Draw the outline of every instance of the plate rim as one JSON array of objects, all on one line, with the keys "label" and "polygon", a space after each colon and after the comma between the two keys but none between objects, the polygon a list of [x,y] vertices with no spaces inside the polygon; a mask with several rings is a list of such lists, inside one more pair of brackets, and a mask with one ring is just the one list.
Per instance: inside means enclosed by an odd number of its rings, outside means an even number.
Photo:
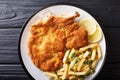
[{"label": "plate rim", "polygon": [[21,39],[25,28],[28,23],[34,15],[35,15],[40,11],[49,7],[53,6],[62,5],[66,5],[76,7],[81,9],[85,11],[91,15],[98,23],[99,24],[102,31],[104,36],[105,42],[105,54],[103,62],[99,70],[96,74],[97,75],[93,76],[93,79],[95,79],[102,69],[105,63],[106,59],[107,51],[106,38],[104,34],[104,32],[102,28],[101,28],[102,24],[101,23],[98,19],[99,18],[95,18],[97,17],[89,10],[85,8],[78,4],[74,3],[60,2],[59,3],[55,3],[44,6],[43,7],[38,9],[33,13],[32,14],[29,18],[28,16],[28,19],[23,23],[22,28],[20,32],[18,44],[18,54],[20,62],[25,72],[28,76],[28,78],[32,79],[30,80],[35,80],[31,75],[26,68],[22,58],[21,51],[21,46],[20,48],[21,44]]}]

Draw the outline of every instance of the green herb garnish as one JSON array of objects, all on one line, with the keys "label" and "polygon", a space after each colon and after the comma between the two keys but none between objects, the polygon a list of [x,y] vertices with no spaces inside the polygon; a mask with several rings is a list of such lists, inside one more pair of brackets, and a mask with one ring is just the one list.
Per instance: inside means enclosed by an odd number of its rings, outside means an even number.
[{"label": "green herb garnish", "polygon": [[72,68],[69,70],[74,71]]},{"label": "green herb garnish", "polygon": [[80,79],[85,77],[82,75],[81,75],[77,77],[80,78]]},{"label": "green herb garnish", "polygon": [[92,60],[87,60],[87,61],[83,63],[85,64],[90,64],[94,61]]},{"label": "green herb garnish", "polygon": [[94,73],[95,71],[95,69],[91,68],[89,69],[91,69],[91,73]]},{"label": "green herb garnish", "polygon": [[79,52],[79,54],[82,54],[82,52]]},{"label": "green herb garnish", "polygon": [[72,58],[76,57],[75,56],[75,53],[72,53],[71,59]]},{"label": "green herb garnish", "polygon": [[80,60],[80,58],[77,58],[76,62],[77,64]]},{"label": "green herb garnish", "polygon": [[92,48],[89,48],[86,50],[91,51],[92,51]]},{"label": "green herb garnish", "polygon": [[70,64],[70,61],[66,62],[69,64]]},{"label": "green herb garnish", "polygon": [[93,55],[92,54],[92,51],[91,50],[89,56]]},{"label": "green herb garnish", "polygon": [[55,71],[55,74],[57,74],[57,71]]},{"label": "green herb garnish", "polygon": [[86,76],[88,76],[92,73],[87,73]]}]

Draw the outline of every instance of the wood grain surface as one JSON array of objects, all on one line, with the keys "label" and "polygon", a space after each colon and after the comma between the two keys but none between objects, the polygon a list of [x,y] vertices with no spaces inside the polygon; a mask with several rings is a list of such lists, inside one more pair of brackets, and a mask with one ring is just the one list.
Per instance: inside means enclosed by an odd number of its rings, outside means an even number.
[{"label": "wood grain surface", "polygon": [[94,80],[120,80],[120,48],[119,50],[120,46],[120,0],[62,0],[64,1],[60,0],[0,0],[0,80],[29,80],[29,77],[27,76],[20,63],[18,53],[18,41],[21,29],[22,29],[22,26],[27,19],[37,10],[50,4],[62,2],[66,2],[73,3],[79,5],[84,8],[90,11],[97,19],[100,23],[105,35],[107,44],[107,53],[106,60],[105,64],[100,73]]}]

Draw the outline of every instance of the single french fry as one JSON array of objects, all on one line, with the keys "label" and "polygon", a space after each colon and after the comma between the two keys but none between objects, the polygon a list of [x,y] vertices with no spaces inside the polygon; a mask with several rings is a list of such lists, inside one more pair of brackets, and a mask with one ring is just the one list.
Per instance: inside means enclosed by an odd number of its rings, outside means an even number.
[{"label": "single french fry", "polygon": [[50,79],[49,80],[53,78],[54,77],[48,76],[46,76]]},{"label": "single french fry", "polygon": [[101,59],[102,55],[101,50],[98,44],[97,48],[98,58]]},{"label": "single french fry", "polygon": [[73,80],[77,77],[73,75],[71,76],[69,76],[69,80]]},{"label": "single french fry", "polygon": [[77,71],[77,68],[78,64],[75,64],[73,68],[74,71]]},{"label": "single french fry", "polygon": [[83,47],[79,49],[79,52],[82,52],[88,49],[89,48],[93,48],[97,47],[98,44],[96,43],[92,44],[88,44],[90,45]]},{"label": "single french fry", "polygon": [[58,79],[58,76],[54,73],[48,72],[44,72],[44,74],[50,77],[52,77],[56,79]]},{"label": "single french fry", "polygon": [[87,56],[91,53],[88,51],[87,50],[84,54],[84,58],[89,57]]},{"label": "single french fry", "polygon": [[86,74],[90,72],[90,67],[88,67],[83,71],[87,73]]},{"label": "single french fry", "polygon": [[88,65],[82,65],[84,66],[80,69],[83,71],[90,66]]},{"label": "single french fry", "polygon": [[85,75],[87,73],[85,72],[75,72],[71,71],[70,70],[69,75]]},{"label": "single french fry", "polygon": [[85,58],[83,58],[78,64],[77,71],[80,71],[83,64],[85,60]]},{"label": "single french fry", "polygon": [[59,76],[62,76],[64,72],[57,72],[58,77]]},{"label": "single french fry", "polygon": [[98,61],[98,59],[95,59],[92,63],[91,67],[94,69],[95,68]]},{"label": "single french fry", "polygon": [[66,79],[68,76],[69,65],[67,64],[65,64],[65,70],[63,74],[62,79]]},{"label": "single french fry", "polygon": [[70,52],[70,50],[67,50],[63,59],[63,63],[66,63]]},{"label": "single french fry", "polygon": [[84,71],[84,72],[88,72],[90,69],[90,67],[87,67]]},{"label": "single french fry", "polygon": [[71,61],[71,59],[73,55],[74,53],[75,55],[75,49],[73,47],[70,53],[69,52],[69,57],[68,57]]},{"label": "single french fry", "polygon": [[[68,75],[74,75],[72,76],[81,75],[85,75],[87,73],[88,69],[87,69],[85,73],[85,71],[79,72],[70,71],[69,70]],[[64,76],[64,72],[60,72],[56,75],[60,76],[63,75],[62,77],[62,79],[66,79],[63,77]],[[66,78],[68,78],[67,76]]]},{"label": "single french fry", "polygon": [[95,47],[92,51],[91,60],[94,60],[96,56],[96,51]]}]

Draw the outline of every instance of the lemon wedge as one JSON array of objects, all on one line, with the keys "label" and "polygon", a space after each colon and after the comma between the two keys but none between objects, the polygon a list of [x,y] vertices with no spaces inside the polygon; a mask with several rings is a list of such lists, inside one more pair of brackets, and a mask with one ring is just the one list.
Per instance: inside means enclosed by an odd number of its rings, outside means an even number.
[{"label": "lemon wedge", "polygon": [[100,41],[102,37],[102,33],[100,28],[96,26],[96,30],[94,34],[90,35],[88,35],[88,42],[92,43],[99,42]]},{"label": "lemon wedge", "polygon": [[91,35],[95,33],[96,29],[96,25],[94,21],[93,21],[89,18],[83,18],[79,21],[78,25],[83,27],[88,31],[88,35]]}]

